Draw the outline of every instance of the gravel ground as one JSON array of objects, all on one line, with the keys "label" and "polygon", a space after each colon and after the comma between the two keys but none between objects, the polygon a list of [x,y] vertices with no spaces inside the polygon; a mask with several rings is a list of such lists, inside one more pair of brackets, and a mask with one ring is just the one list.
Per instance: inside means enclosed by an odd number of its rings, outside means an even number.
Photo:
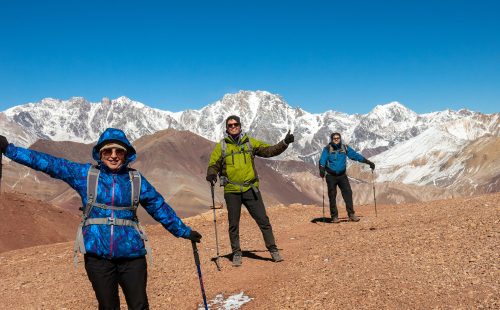
[{"label": "gravel ground", "polygon": [[[245,211],[242,216],[241,241],[244,252],[243,265],[237,268],[232,267],[229,258],[230,249],[227,233],[227,219],[225,210],[218,211],[218,226],[222,271],[218,271],[210,258],[216,255],[212,212],[186,219],[187,223],[204,235],[203,242],[199,245],[205,289],[209,300],[221,294],[226,297],[241,293],[252,298],[240,308],[243,309],[500,309],[500,193],[464,199],[444,200],[413,204],[379,205],[376,218],[373,206],[357,206],[356,210],[361,219],[358,223],[344,221],[339,224],[321,222],[322,208],[317,206],[294,205],[267,209],[284,261],[276,264],[271,261],[257,226]],[[65,242],[0,253],[0,309],[75,309],[98,308],[82,263],[75,269],[72,264],[72,243]],[[196,309],[203,304],[190,242],[174,238],[159,225],[147,227],[153,249],[154,264],[149,267],[148,291],[151,309]],[[345,209],[340,207],[341,215],[345,220]]]}]

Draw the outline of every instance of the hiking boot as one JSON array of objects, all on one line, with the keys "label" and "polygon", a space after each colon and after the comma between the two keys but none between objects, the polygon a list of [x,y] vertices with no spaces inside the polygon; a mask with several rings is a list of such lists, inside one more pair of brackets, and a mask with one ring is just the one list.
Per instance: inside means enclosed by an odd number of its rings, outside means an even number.
[{"label": "hiking boot", "polygon": [[361,220],[356,216],[357,215],[352,214],[350,215],[349,216],[349,221],[357,222]]},{"label": "hiking boot", "polygon": [[238,267],[242,265],[242,254],[240,253],[235,253],[234,255],[233,253],[232,264],[234,267]]},{"label": "hiking boot", "polygon": [[340,224],[340,221],[338,217],[333,217],[332,219],[332,223],[338,224],[339,222]]},{"label": "hiking boot", "polygon": [[273,251],[271,252],[270,252],[272,259],[273,262],[279,262],[283,261],[283,259],[280,254],[279,251]]}]

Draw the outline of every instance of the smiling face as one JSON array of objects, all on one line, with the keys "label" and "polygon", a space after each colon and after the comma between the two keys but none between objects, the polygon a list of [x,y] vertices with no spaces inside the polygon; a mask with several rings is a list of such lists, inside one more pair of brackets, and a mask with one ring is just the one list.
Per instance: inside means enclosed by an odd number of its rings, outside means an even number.
[{"label": "smiling face", "polygon": [[126,152],[127,151],[122,148],[118,147],[114,147],[110,148],[106,148],[101,150],[100,153],[100,158],[103,163],[112,171],[118,171],[125,162]]},{"label": "smiling face", "polygon": [[229,134],[234,136],[235,135],[239,134],[241,131],[241,124],[235,120],[233,119],[228,120],[228,121],[226,125],[226,129]]}]

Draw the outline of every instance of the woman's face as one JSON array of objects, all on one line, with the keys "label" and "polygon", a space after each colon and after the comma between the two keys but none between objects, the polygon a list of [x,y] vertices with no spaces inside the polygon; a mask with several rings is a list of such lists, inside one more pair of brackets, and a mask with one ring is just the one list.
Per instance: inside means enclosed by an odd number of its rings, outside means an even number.
[{"label": "woman's face", "polygon": [[107,148],[109,149],[105,149],[100,152],[100,158],[103,163],[112,171],[116,171],[120,169],[121,167],[125,162],[126,151],[120,148]]}]

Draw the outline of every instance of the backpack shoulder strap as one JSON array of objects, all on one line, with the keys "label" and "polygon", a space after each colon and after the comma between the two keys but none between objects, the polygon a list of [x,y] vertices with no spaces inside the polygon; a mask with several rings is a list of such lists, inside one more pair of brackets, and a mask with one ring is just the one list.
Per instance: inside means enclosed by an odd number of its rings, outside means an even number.
[{"label": "backpack shoulder strap", "polygon": [[100,171],[96,166],[92,165],[89,169],[87,175],[87,204],[84,211],[84,218],[87,218],[90,213],[93,204],[96,200],[97,194],[97,187]]},{"label": "backpack shoulder strap", "polygon": [[328,148],[328,152],[330,155],[333,151],[334,153],[334,150],[332,146],[330,145],[332,144],[328,144],[327,146]]},{"label": "backpack shoulder strap", "polygon": [[131,198],[132,206],[136,209],[138,208],[141,189],[141,177],[140,173],[136,170],[131,169],[129,172],[130,179],[131,185]]},{"label": "backpack shoulder strap", "polygon": [[222,138],[221,143],[220,141],[221,145],[221,157],[223,160],[226,156],[227,142],[226,144],[225,138]]},{"label": "backpack shoulder strap", "polygon": [[342,144],[342,149],[345,154],[347,154],[347,144]]}]

